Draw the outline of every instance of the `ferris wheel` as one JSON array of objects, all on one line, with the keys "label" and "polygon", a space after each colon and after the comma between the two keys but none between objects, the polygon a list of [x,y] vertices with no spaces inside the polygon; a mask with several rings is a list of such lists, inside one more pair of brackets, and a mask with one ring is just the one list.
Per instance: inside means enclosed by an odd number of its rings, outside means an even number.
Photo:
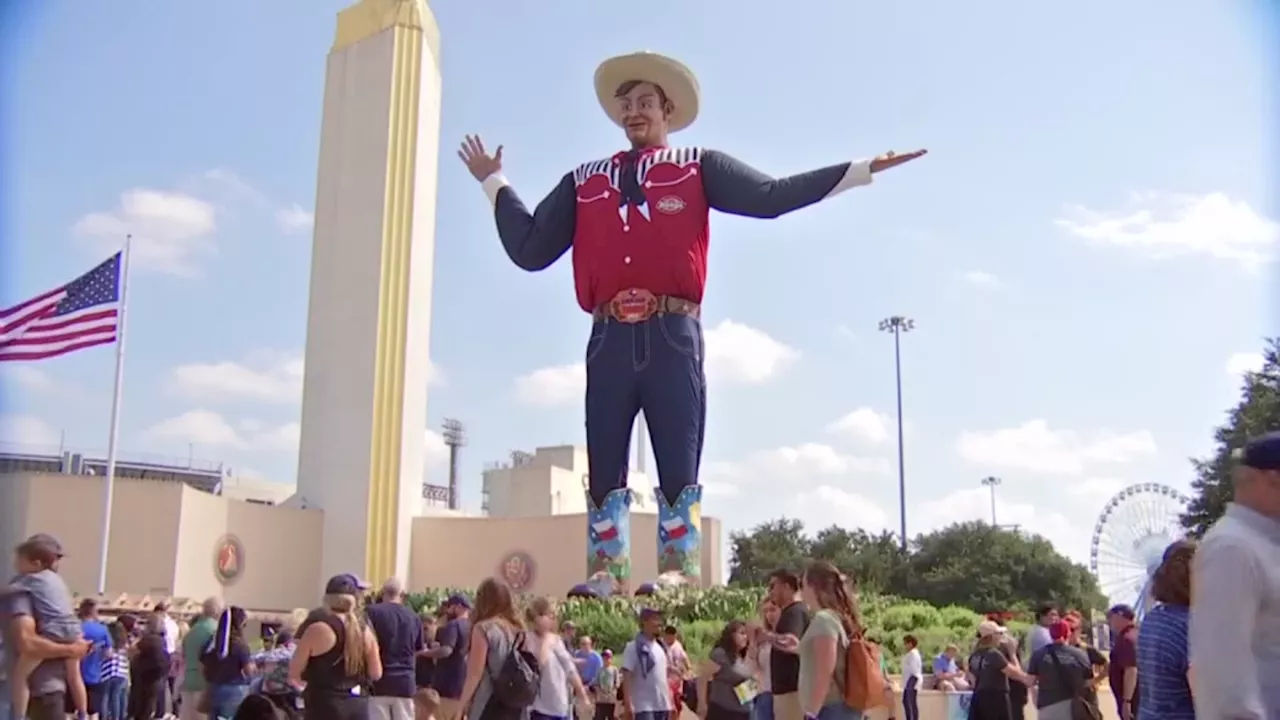
[{"label": "ferris wheel", "polygon": [[1109,500],[1099,516],[1092,535],[1090,558],[1090,568],[1097,580],[1100,590],[1114,602],[1131,604],[1141,614],[1147,605],[1150,580],[1161,562],[1165,548],[1185,534],[1179,521],[1188,503],[1188,498],[1178,491],[1157,483],[1143,483],[1127,487]]}]

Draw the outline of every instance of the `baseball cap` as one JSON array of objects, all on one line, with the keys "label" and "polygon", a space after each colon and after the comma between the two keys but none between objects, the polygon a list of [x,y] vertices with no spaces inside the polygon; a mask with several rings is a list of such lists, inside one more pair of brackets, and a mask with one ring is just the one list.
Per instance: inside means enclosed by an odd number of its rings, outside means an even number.
[{"label": "baseball cap", "polygon": [[981,637],[988,637],[1005,633],[1005,628],[994,621],[986,620],[979,624],[978,629],[978,635]]},{"label": "baseball cap", "polygon": [[1055,641],[1067,639],[1071,635],[1072,627],[1066,620],[1060,620],[1048,626],[1050,637]]},{"label": "baseball cap", "polygon": [[469,599],[465,595],[459,594],[453,594],[445,601],[444,605],[445,607],[456,606],[460,606],[469,610],[471,609],[471,604]]},{"label": "baseball cap", "polygon": [[602,657],[609,658],[613,656],[613,652],[609,649],[606,649],[601,653]]},{"label": "baseball cap", "polygon": [[646,607],[640,610],[639,615],[640,620],[643,621],[652,618],[663,618],[663,613],[659,610],[654,608]]},{"label": "baseball cap", "polygon": [[37,549],[59,557],[63,557],[65,553],[61,544],[54,536],[46,533],[35,533],[24,541],[23,545],[33,549]]},{"label": "baseball cap", "polygon": [[1259,436],[1249,440],[1239,454],[1240,464],[1255,469],[1267,471],[1280,471],[1280,430]]},{"label": "baseball cap", "polygon": [[327,583],[324,591],[326,595],[358,595],[362,592],[368,590],[371,585],[361,580],[354,574],[346,573],[333,576]]},{"label": "baseball cap", "polygon": [[1132,620],[1135,618],[1135,613],[1132,607],[1126,604],[1117,604],[1109,609],[1107,613],[1108,616],[1117,615],[1125,619]]}]

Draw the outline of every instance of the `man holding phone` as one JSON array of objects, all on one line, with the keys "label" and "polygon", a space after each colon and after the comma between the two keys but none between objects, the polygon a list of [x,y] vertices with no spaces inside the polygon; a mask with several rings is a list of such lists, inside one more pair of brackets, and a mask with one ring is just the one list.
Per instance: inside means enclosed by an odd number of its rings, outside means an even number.
[{"label": "man holding phone", "polygon": [[803,720],[804,713],[798,691],[800,663],[798,652],[800,639],[807,628],[809,620],[808,612],[800,598],[800,578],[787,569],[779,569],[771,573],[769,580],[769,598],[779,609],[779,617],[773,633],[767,633],[763,639],[772,646],[769,659],[774,720]]}]

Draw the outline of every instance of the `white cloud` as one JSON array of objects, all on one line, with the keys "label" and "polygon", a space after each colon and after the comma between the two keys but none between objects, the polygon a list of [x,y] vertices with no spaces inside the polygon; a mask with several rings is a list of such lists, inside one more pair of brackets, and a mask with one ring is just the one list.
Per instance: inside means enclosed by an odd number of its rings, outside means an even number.
[{"label": "white cloud", "polygon": [[1245,202],[1233,199],[1222,193],[1212,193],[1201,196],[1147,193],[1133,197],[1129,207],[1121,211],[1104,212],[1078,206],[1069,208],[1068,216],[1054,221],[1058,226],[1073,235],[1091,242],[1123,247],[1155,257],[1170,257],[1196,255],[1237,262],[1247,267],[1255,267],[1273,257],[1280,230],[1280,225],[1262,216]]},{"label": "white cloud", "polygon": [[131,261],[133,267],[182,276],[197,275],[197,263],[200,258],[216,253],[216,245],[212,236],[216,227],[214,207],[203,200],[186,194],[141,188],[125,192],[121,197],[120,206],[111,212],[95,212],[84,216],[73,225],[73,233],[89,242],[95,253],[106,254],[117,251],[123,244],[126,236],[132,234]]},{"label": "white cloud", "polygon": [[62,445],[60,433],[42,420],[33,415],[0,415],[0,443],[17,446],[29,452],[54,452]]},{"label": "white cloud", "polygon": [[963,279],[967,282],[973,285],[991,288],[997,288],[1002,286],[1002,282],[995,274],[980,270],[969,270],[963,274]]},{"label": "white cloud", "polygon": [[877,533],[890,528],[891,520],[888,512],[866,496],[829,484],[822,484],[810,490],[800,492],[790,503],[788,515],[801,521],[811,533],[835,525],[848,529],[862,529],[872,533]]},{"label": "white cloud", "polygon": [[[1092,519],[1086,514],[1075,514],[1071,517],[1056,509],[1044,509],[1028,503],[1009,502],[1002,497],[997,488],[996,521],[1002,526],[1017,525],[1021,531],[1041,535],[1051,542],[1058,551],[1078,562],[1087,562]],[[908,514],[909,532],[911,536],[934,531],[955,523],[977,521],[989,523],[991,519],[991,498],[989,488],[976,487],[954,491],[939,499],[921,504]]]},{"label": "white cloud", "polygon": [[13,384],[23,389],[35,392],[45,392],[53,390],[57,387],[52,377],[47,372],[32,364],[14,363],[7,363],[0,367],[0,381]]},{"label": "white cloud", "polygon": [[144,434],[153,441],[196,445],[214,448],[279,452],[296,452],[300,434],[300,425],[294,422],[275,425],[252,419],[241,420],[234,424],[219,413],[203,409],[197,409],[164,420],[148,428]]},{"label": "white cloud", "polygon": [[707,374],[711,379],[720,379],[743,384],[758,384],[768,381],[800,357],[799,351],[780,342],[758,329],[730,320],[724,320],[705,333]]},{"label": "white cloud", "polygon": [[269,201],[266,195],[232,171],[224,168],[215,168],[205,172],[201,178],[220,190],[231,195],[231,199],[247,201],[258,206],[268,205]]},{"label": "white cloud", "polygon": [[795,446],[785,446],[753,453],[740,461],[722,461],[706,463],[699,479],[710,494],[725,496],[738,495],[743,487],[810,488],[825,484],[834,486],[857,482],[860,476],[882,475],[890,471],[890,463],[882,458],[854,456],[842,453],[828,445],[817,443],[805,443]]},{"label": "white cloud", "polygon": [[[771,379],[800,357],[800,353],[758,329],[726,319],[705,333],[706,353],[706,370],[709,381],[742,384],[761,384]],[[545,407],[562,406],[580,402],[585,391],[586,370],[583,362],[541,368],[515,379],[516,398],[525,403]]]},{"label": "white cloud", "polygon": [[[259,350],[249,355],[243,362],[223,361],[208,363],[191,363],[177,366],[170,372],[170,381],[175,390],[186,397],[208,402],[220,402],[239,400],[264,403],[291,404],[300,402],[305,368],[304,360],[301,354],[267,350]],[[441,383],[443,375],[433,363],[429,371],[429,383],[437,385]]]},{"label": "white cloud", "polygon": [[425,463],[428,467],[443,464],[448,460],[449,455],[449,451],[441,434],[428,428],[424,434],[424,449]]},{"label": "white cloud", "polygon": [[295,203],[280,209],[276,212],[276,221],[281,231],[289,234],[302,232],[312,229],[314,222],[314,214]]},{"label": "white cloud", "polygon": [[1225,366],[1225,372],[1229,375],[1235,377],[1241,376],[1247,373],[1260,371],[1264,365],[1264,357],[1261,353],[1242,352],[1231,355]]},{"label": "white cloud", "polygon": [[1030,420],[1017,427],[986,431],[969,431],[961,433],[956,443],[957,451],[966,461],[994,469],[1006,468],[1061,475],[1079,475],[1092,466],[1126,463],[1155,455],[1156,445],[1152,434],[1147,429],[1121,434],[1104,430],[1085,435],[1069,430],[1052,430],[1044,419]]},{"label": "white cloud", "polygon": [[881,444],[886,442],[894,431],[893,419],[886,414],[878,412],[868,407],[863,407],[855,410],[835,421],[828,426],[828,431],[851,437],[858,440],[872,444]]}]

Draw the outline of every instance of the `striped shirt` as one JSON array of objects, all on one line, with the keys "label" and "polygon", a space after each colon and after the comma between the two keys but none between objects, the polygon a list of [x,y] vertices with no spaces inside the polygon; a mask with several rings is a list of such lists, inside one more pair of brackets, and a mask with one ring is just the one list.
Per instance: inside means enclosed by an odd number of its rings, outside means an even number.
[{"label": "striped shirt", "polygon": [[1199,720],[1280,720],[1280,521],[1233,502],[1205,536],[1193,560],[1193,609],[1190,632],[1195,701]]},{"label": "striped shirt", "polygon": [[129,660],[126,652],[117,650],[111,650],[103,662],[103,667],[102,676],[104,680],[119,678],[127,679],[129,677],[130,667]]},{"label": "striped shirt", "polygon": [[1138,704],[1138,720],[1195,720],[1196,716],[1187,679],[1189,665],[1188,648],[1188,625],[1190,612],[1188,607],[1160,604],[1149,610],[1137,632]]}]

